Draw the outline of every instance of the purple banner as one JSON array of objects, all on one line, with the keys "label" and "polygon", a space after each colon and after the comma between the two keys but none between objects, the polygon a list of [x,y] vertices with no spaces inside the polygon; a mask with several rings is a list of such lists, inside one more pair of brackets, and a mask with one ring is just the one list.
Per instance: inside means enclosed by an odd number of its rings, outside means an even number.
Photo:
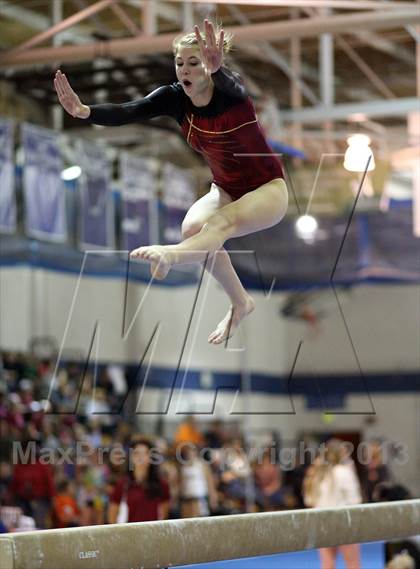
[{"label": "purple banner", "polygon": [[169,244],[181,241],[181,225],[186,213],[195,200],[196,196],[192,172],[188,170],[178,168],[168,163],[164,165],[162,172],[163,198],[163,206],[162,219],[163,223],[161,229],[162,233],[161,240],[163,244]]},{"label": "purple banner", "polygon": [[11,121],[0,119],[0,232],[13,233],[16,231],[16,204],[15,191],[14,168],[13,152],[14,144],[14,123]]},{"label": "purple banner", "polygon": [[81,210],[79,224],[79,245],[85,249],[94,249],[115,248],[114,217],[114,205],[110,186],[111,178],[111,168],[104,148],[89,141],[79,140],[77,144],[78,160],[83,172],[79,180]]},{"label": "purple banner", "polygon": [[122,247],[128,251],[143,245],[147,245],[152,242],[151,227],[151,216],[156,206],[156,167],[155,162],[124,152],[120,156],[121,192],[122,203],[121,216],[121,229]]},{"label": "purple banner", "polygon": [[65,198],[64,185],[61,176],[63,164],[58,142],[58,135],[52,131],[34,125],[22,124],[21,133],[24,155],[23,183],[25,200],[25,225],[27,234],[32,237],[58,242],[66,241],[67,236],[65,209]]},{"label": "purple banner", "polygon": [[181,228],[183,220],[186,214],[186,210],[167,206],[164,205],[162,213],[162,228],[161,242],[164,244],[172,244],[182,242],[182,235]]}]

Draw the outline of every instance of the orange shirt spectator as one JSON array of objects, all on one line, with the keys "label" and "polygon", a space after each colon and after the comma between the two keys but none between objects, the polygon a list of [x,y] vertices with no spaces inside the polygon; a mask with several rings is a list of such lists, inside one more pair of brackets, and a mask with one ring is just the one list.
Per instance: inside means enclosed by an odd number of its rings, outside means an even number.
[{"label": "orange shirt spectator", "polygon": [[53,502],[53,513],[54,527],[59,528],[74,527],[79,525],[80,510],[74,496],[72,485],[69,481],[63,481],[58,488],[58,493]]},{"label": "orange shirt spectator", "polygon": [[175,434],[174,440],[176,445],[184,443],[190,443],[200,447],[204,445],[204,438],[197,426],[195,420],[193,416],[188,416],[185,421],[180,424]]}]

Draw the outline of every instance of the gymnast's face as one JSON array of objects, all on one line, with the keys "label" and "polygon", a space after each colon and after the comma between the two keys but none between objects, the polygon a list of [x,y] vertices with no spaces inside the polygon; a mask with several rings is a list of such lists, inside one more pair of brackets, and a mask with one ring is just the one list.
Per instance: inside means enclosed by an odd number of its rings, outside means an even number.
[{"label": "gymnast's face", "polygon": [[186,94],[192,99],[198,95],[203,94],[209,87],[211,83],[211,80],[202,62],[198,48],[180,47],[175,57],[175,63],[177,79],[181,84]]}]

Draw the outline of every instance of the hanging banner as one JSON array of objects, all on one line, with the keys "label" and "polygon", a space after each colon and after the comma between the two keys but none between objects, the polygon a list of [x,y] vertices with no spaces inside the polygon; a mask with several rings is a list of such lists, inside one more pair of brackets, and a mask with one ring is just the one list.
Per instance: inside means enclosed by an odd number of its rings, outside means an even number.
[{"label": "hanging banner", "polygon": [[94,248],[115,248],[114,217],[114,204],[111,189],[111,167],[104,147],[95,144],[90,141],[78,140],[76,146],[77,154],[82,173],[79,179],[80,198],[79,239],[80,246],[85,249]]},{"label": "hanging banner", "polygon": [[181,225],[186,213],[189,208],[196,200],[196,195],[192,171],[178,168],[168,163],[164,165],[162,172],[162,199],[163,203],[162,222],[162,229],[161,242],[164,244],[176,243],[182,241],[181,229]]},{"label": "hanging banner", "polygon": [[0,119],[0,231],[6,233],[14,233],[16,230],[16,203],[15,188],[13,150],[14,148],[14,123],[11,121]]},{"label": "hanging banner", "polygon": [[123,151],[120,156],[121,200],[121,240],[122,248],[130,251],[140,246],[148,245],[152,242],[151,227],[152,211],[156,204],[156,165],[151,161]]},{"label": "hanging banner", "polygon": [[29,236],[50,241],[61,242],[67,240],[67,232],[65,210],[65,197],[64,186],[61,176],[63,163],[58,141],[58,135],[54,132],[41,127],[28,124],[23,124],[21,128],[21,137],[24,153],[23,182],[25,201],[25,224],[26,232]]}]

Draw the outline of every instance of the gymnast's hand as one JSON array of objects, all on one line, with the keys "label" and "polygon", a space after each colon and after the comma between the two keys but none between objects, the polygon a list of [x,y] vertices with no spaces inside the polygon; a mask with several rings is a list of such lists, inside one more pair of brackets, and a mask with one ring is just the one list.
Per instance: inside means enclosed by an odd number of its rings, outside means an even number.
[{"label": "gymnast's hand", "polygon": [[65,75],[59,70],[57,70],[54,80],[54,86],[61,104],[66,111],[73,117],[85,119],[89,117],[90,113],[90,108],[86,105],[82,104],[78,96],[71,87]]},{"label": "gymnast's hand", "polygon": [[215,73],[221,66],[223,58],[224,33],[221,29],[218,40],[213,25],[207,18],[204,22],[205,26],[205,38],[203,38],[197,25],[194,29],[196,36],[202,61],[205,67],[210,74]]}]

